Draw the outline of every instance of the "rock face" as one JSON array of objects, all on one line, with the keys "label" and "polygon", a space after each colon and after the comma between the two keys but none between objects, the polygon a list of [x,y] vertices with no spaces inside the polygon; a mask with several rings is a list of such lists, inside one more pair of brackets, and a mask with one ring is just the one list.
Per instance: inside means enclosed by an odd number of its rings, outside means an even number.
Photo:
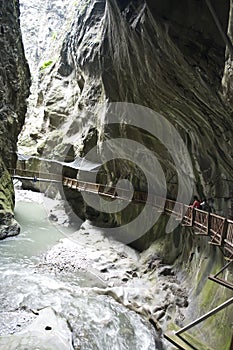
[{"label": "rock face", "polygon": [[[72,13],[72,8],[74,8],[74,4],[67,0],[48,0],[44,1],[40,0],[35,4],[28,0],[20,0],[20,15],[21,27],[25,49],[25,53],[27,58],[30,63],[30,71],[35,75],[39,68],[46,67],[45,62],[48,61],[54,60],[58,57],[57,44],[61,43],[64,35],[65,35],[65,27],[62,31],[62,27],[66,22]],[[37,78],[33,75],[33,79]]]},{"label": "rock face", "polygon": [[15,168],[16,162],[16,150],[17,138],[24,122],[26,110],[26,99],[29,94],[30,79],[29,78],[29,69],[24,54],[20,29],[19,18],[19,8],[18,1],[8,1],[2,0],[0,6],[1,25],[0,42],[0,112],[1,116],[0,121],[0,128],[1,132],[0,143],[1,154],[0,161],[0,189],[1,193],[0,200],[0,239],[5,237],[14,235],[19,233],[19,226],[15,221],[13,216],[14,200],[14,192],[12,183],[7,168]]},{"label": "rock face", "polygon": [[[84,156],[96,145],[101,149],[101,142],[107,138],[125,137],[139,141],[155,153],[163,168],[166,178],[169,196],[175,197],[178,186],[177,171],[166,147],[144,130],[124,125],[124,114],[120,118],[120,128],[109,127],[107,113],[99,111],[99,103],[123,101],[146,106],[161,114],[175,127],[188,149],[194,171],[196,192],[201,196],[214,198],[215,208],[219,214],[226,215],[231,208],[232,186],[232,110],[229,97],[229,89],[223,93],[222,80],[224,75],[224,86],[230,86],[230,77],[225,68],[225,44],[207,6],[204,2],[198,7],[195,1],[181,2],[174,8],[169,1],[148,2],[134,1],[80,1],[73,5],[70,15],[69,23],[64,22],[67,30],[59,56],[40,72],[40,83],[36,103],[37,117],[40,116],[40,123],[31,135],[30,142],[37,154],[46,153],[53,157],[66,157],[69,149],[68,155],[71,159],[77,154]],[[125,177],[130,173],[136,188],[144,190],[145,181],[135,166],[126,162],[112,161],[107,164],[107,182],[116,181],[116,177]],[[214,0],[213,5],[226,33],[230,9],[228,5],[221,6]],[[28,132],[21,137],[21,145],[28,141]],[[182,175],[184,179],[190,175],[184,168]],[[183,16],[184,10],[186,15],[184,20]]]},{"label": "rock face", "polygon": [[[232,45],[228,45],[226,52],[226,58],[224,74],[222,81],[224,95],[228,102],[232,105],[232,92],[233,88],[232,83],[232,73],[233,65],[232,60],[233,50]],[[232,2],[230,2],[230,6],[229,21],[227,33],[230,41],[232,44],[233,38],[233,6]]]},{"label": "rock face", "polygon": [[32,77],[32,81],[31,92],[28,105],[28,110],[24,130],[24,137],[21,137],[21,148],[23,138],[26,138],[26,148],[31,145],[36,147],[36,141],[43,122],[44,113],[38,107],[37,103],[41,98],[38,92],[39,79],[40,73],[47,72],[58,59],[61,46],[67,31],[70,25],[71,17],[74,15],[75,3],[68,0],[40,0],[35,3],[28,0],[20,0],[20,17],[22,34],[26,57],[29,63]]}]

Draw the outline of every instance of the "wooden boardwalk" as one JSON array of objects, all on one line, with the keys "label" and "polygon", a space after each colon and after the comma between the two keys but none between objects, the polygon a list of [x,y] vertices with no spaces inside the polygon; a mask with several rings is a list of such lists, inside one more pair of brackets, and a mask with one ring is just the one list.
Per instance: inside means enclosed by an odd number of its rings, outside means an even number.
[{"label": "wooden boardwalk", "polygon": [[233,220],[228,219],[218,215],[194,208],[192,206],[169,199],[165,199],[156,195],[147,198],[147,192],[134,191],[133,196],[131,191],[121,188],[101,184],[82,181],[73,178],[63,177],[61,175],[49,173],[36,173],[28,170],[10,169],[11,177],[17,179],[22,180],[39,181],[44,182],[59,183],[68,188],[82,192],[92,193],[107,197],[113,200],[116,199],[137,203],[147,203],[155,207],[163,213],[171,215],[181,222],[183,226],[192,227],[197,235],[209,236],[209,243],[221,247],[225,255],[228,259],[233,260]]}]

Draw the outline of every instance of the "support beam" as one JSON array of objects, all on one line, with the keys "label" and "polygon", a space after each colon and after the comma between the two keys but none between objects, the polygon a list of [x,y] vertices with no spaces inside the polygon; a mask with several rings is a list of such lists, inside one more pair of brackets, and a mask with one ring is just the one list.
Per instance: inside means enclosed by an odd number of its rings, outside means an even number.
[{"label": "support beam", "polygon": [[182,350],[187,350],[181,346],[172,338],[166,334],[164,334],[164,338],[168,340],[168,341],[174,345],[179,349]]},{"label": "support beam", "polygon": [[192,322],[175,333],[177,335],[178,335],[192,328],[196,325],[200,323],[208,318],[213,315],[220,311],[228,306],[233,303],[233,297],[231,298],[222,304],[213,309],[204,315]]},{"label": "support beam", "polygon": [[223,266],[224,267],[213,276],[216,277],[221,273],[227,268],[229,267],[229,266],[233,261],[233,260],[230,260],[227,264]]},{"label": "support beam", "polygon": [[208,276],[208,278],[209,279],[223,286],[232,290],[233,290],[233,283],[232,283],[221,278],[218,278],[212,275]]}]

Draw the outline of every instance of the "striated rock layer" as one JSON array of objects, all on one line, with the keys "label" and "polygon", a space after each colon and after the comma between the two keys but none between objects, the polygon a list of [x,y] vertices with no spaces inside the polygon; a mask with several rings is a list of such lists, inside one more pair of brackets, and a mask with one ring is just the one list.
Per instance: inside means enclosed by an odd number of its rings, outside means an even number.
[{"label": "striated rock layer", "polygon": [[18,135],[23,125],[26,111],[26,99],[29,94],[30,77],[29,79],[29,69],[24,54],[21,35],[19,19],[19,6],[18,1],[13,1],[3,0],[0,4],[0,15],[1,19],[0,26],[0,94],[0,131],[1,129],[0,146],[1,152],[0,161],[0,239],[20,233],[19,232],[19,226],[14,219],[13,211],[14,205],[14,191],[11,179],[7,169],[11,168],[15,168],[16,162],[16,151]]}]

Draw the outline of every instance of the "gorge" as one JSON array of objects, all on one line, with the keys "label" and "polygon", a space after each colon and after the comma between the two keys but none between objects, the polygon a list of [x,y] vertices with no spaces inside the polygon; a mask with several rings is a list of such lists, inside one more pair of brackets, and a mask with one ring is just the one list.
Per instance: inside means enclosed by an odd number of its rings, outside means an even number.
[{"label": "gorge", "polygon": [[[17,1],[3,0],[0,5],[1,27],[0,93],[1,97],[1,159],[0,188],[1,218],[0,237],[5,238],[19,233],[19,225],[13,216],[14,191],[8,169],[22,168],[37,173],[59,174],[84,180],[142,191],[190,203],[195,195],[207,198],[216,214],[232,219],[233,212],[232,141],[232,1],[184,0],[175,3],[171,0],[156,1],[144,0],[90,0],[86,1],[50,0],[33,2],[25,0]],[[54,246],[45,256],[44,264],[58,273],[68,265],[67,274],[77,271],[84,257],[74,246],[88,236],[97,250],[82,249],[88,256],[87,271],[93,269],[108,279],[107,286],[96,285],[96,295],[107,295],[149,321],[156,328],[156,348],[166,349],[175,348],[162,337],[165,332],[181,327],[232,296],[231,291],[208,280],[208,275],[217,272],[225,264],[221,249],[208,244],[208,239],[154,211],[146,211],[146,205],[130,203],[125,208],[121,202],[107,201],[53,184],[34,184],[23,181],[23,188],[37,188],[48,197],[62,201],[70,222],[79,230],[73,247],[66,241]],[[204,323],[204,330],[200,327],[191,334],[193,345],[199,349],[230,349],[232,330],[232,306]],[[51,162],[42,162],[41,158],[70,163],[78,157],[101,164],[98,172],[78,171],[67,166],[61,167]],[[110,243],[104,256],[94,258],[112,236],[121,239],[132,247],[115,247],[115,243]],[[73,349],[89,349],[78,342],[79,333],[72,322]],[[25,162],[17,161],[17,152],[35,157]],[[224,278],[231,280],[233,270],[227,270]],[[127,344],[125,349],[144,349],[142,345],[134,348]],[[109,258],[111,248],[116,260]],[[124,349],[119,343],[115,348]],[[196,338],[201,342],[195,344]]]}]

